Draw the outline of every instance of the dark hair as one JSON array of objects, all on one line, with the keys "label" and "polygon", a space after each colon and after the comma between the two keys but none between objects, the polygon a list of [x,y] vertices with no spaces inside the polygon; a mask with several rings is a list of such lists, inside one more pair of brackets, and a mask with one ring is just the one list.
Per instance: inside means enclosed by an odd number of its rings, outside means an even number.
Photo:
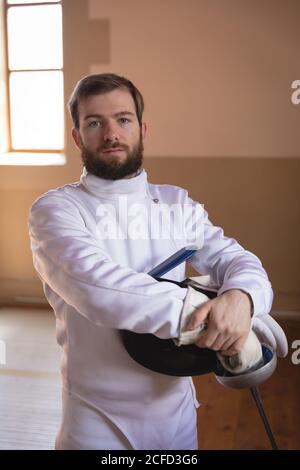
[{"label": "dark hair", "polygon": [[138,121],[141,127],[142,121],[142,117],[144,109],[144,101],[142,95],[132,82],[124,77],[109,73],[105,73],[101,74],[94,74],[83,77],[76,85],[70,97],[68,104],[69,109],[75,128],[79,129],[79,116],[78,107],[81,99],[89,96],[106,93],[118,88],[124,88],[128,90],[134,100]]}]

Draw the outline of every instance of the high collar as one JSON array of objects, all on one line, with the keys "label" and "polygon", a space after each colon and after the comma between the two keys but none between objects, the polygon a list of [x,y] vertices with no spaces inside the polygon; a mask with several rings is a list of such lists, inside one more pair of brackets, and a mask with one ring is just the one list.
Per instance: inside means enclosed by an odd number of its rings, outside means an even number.
[{"label": "high collar", "polygon": [[82,174],[80,178],[80,183],[90,192],[97,195],[105,197],[117,197],[122,194],[145,193],[147,189],[147,172],[143,169],[138,175],[131,178],[126,178],[115,180],[110,180],[98,177],[88,172],[84,166]]}]

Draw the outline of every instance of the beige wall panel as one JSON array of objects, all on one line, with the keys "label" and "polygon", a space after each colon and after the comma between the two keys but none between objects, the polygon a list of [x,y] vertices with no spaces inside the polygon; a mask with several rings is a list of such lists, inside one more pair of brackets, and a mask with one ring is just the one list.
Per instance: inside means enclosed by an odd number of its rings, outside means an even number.
[{"label": "beige wall panel", "polygon": [[[269,274],[275,290],[275,308],[300,311],[299,254],[300,225],[299,206],[300,141],[299,136],[300,107],[291,103],[291,81],[300,79],[298,57],[300,4],[299,0],[226,0],[96,0],[63,0],[65,83],[65,102],[78,78],[91,72],[111,71],[126,75],[134,81],[144,94],[149,134],[145,145],[146,167],[153,182],[171,183],[187,188],[193,197],[204,203],[214,223],[223,226],[227,234],[236,238],[261,258]],[[27,229],[27,216],[29,208],[36,197],[47,190],[79,179],[81,169],[81,160],[70,139],[71,123],[66,110],[66,144],[67,164],[62,167],[0,167],[0,304],[21,297],[42,297],[41,285],[32,266]]]}]

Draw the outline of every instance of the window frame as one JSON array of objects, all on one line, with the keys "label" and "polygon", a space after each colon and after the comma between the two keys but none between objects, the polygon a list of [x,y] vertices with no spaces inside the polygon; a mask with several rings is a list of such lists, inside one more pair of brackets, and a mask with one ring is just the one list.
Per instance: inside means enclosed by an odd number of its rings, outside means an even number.
[{"label": "window frame", "polygon": [[[63,109],[63,116],[64,126],[63,133],[64,137],[63,141],[62,148],[52,149],[43,148],[39,149],[14,149],[12,145],[12,131],[11,114],[10,91],[10,74],[22,72],[42,72],[53,71],[62,72],[64,84],[64,62],[62,68],[36,69],[9,69],[9,62],[8,37],[8,23],[7,21],[9,8],[16,7],[23,7],[51,5],[60,5],[63,13],[63,4],[62,0],[55,2],[19,3],[8,4],[7,0],[0,0],[0,25],[3,26],[0,41],[0,47],[3,52],[3,58],[0,64],[0,79],[4,84],[4,90],[2,99],[3,109],[0,109],[0,121],[2,121],[2,127],[0,123],[0,135],[4,135],[4,142],[0,148],[0,165],[42,165],[58,165],[65,164],[65,150],[66,146],[65,129],[65,114]],[[46,163],[42,161],[43,154],[47,154]],[[22,154],[24,158],[21,164],[20,161]],[[53,164],[50,156],[53,155]],[[64,97],[62,105],[64,110]],[[1,104],[1,95],[0,97],[0,106]],[[41,157],[39,160],[39,154]]]}]

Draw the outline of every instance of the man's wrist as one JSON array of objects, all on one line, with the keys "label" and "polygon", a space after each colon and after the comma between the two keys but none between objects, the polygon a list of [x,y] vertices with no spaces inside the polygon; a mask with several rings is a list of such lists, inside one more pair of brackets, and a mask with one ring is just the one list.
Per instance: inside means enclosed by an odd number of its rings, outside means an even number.
[{"label": "man's wrist", "polygon": [[251,295],[247,292],[239,288],[231,288],[233,289],[228,289],[228,290],[223,292],[223,293],[231,291],[235,291],[239,292],[243,294],[248,298],[250,306],[250,312],[251,318],[254,314],[254,306],[253,301]]}]

